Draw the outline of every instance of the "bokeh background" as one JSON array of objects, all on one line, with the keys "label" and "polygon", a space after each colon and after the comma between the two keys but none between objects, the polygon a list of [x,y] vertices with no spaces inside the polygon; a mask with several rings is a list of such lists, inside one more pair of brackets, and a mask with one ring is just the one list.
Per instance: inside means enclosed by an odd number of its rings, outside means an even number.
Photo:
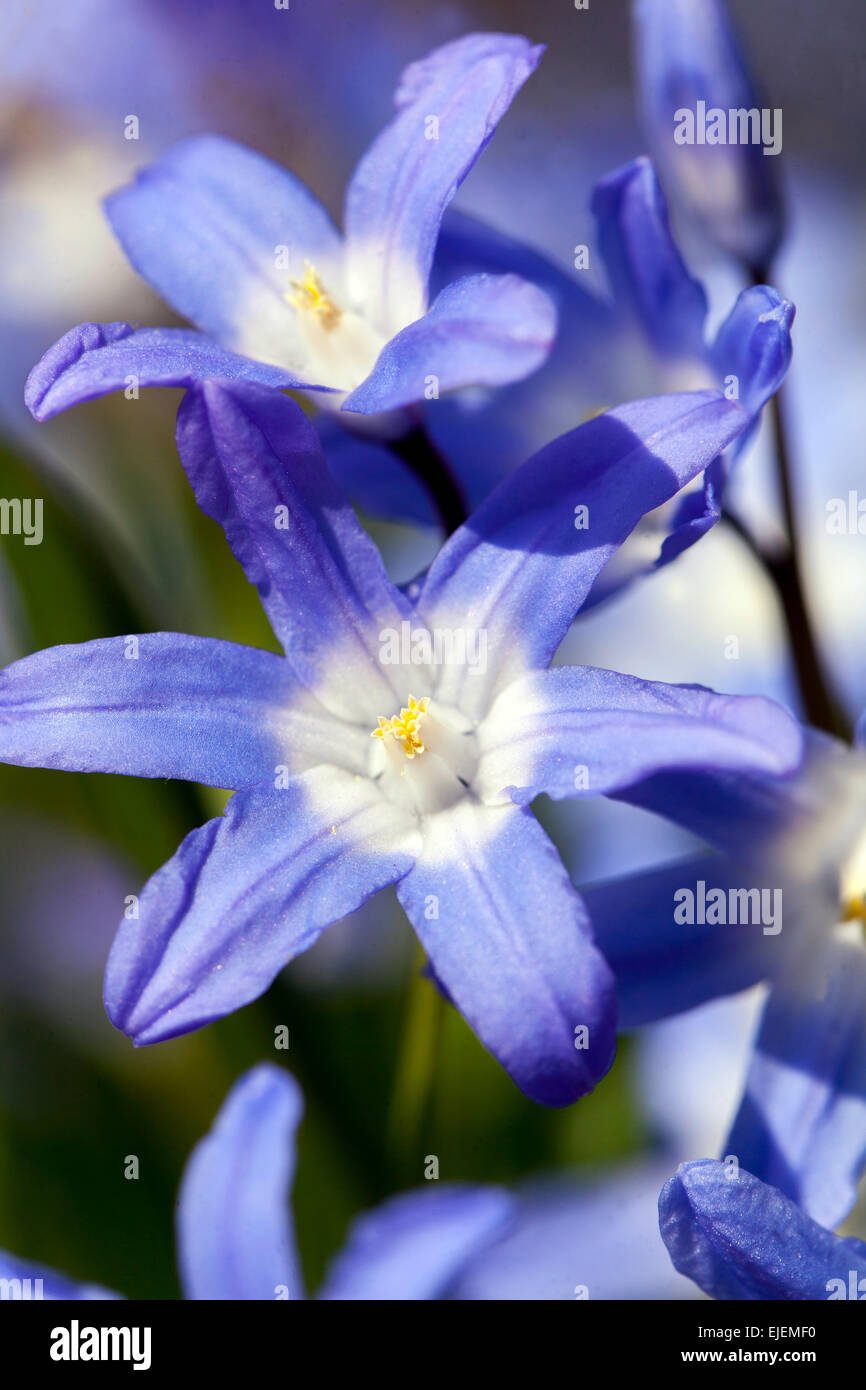
[{"label": "bokeh background", "polygon": [[[25,374],[55,337],[83,318],[172,322],[126,264],[101,215],[100,198],[175,139],[213,129],[247,142],[300,173],[338,218],[343,188],[358,156],[390,114],[390,96],[401,68],[437,44],[474,29],[515,29],[550,48],[459,195],[457,203],[569,266],[574,245],[594,242],[588,200],[595,179],[646,148],[635,112],[628,0],[594,0],[581,12],[568,0],[419,5],[410,0],[293,0],[287,12],[264,0],[82,0],[70,6],[32,0],[0,15],[0,497],[43,497],[46,530],[40,547],[0,536],[0,660],[5,663],[46,645],[166,628],[274,648],[273,638],[217,527],[197,511],[173,449],[177,392],[145,392],[137,403],[108,398],[36,427],[21,404]],[[624,1041],[614,1069],[595,1094],[565,1112],[547,1112],[524,1099],[452,1010],[445,1010],[429,1104],[416,1102],[427,1061],[424,1038],[406,1025],[427,1007],[411,933],[391,893],[333,929],[257,1003],[194,1036],[137,1051],[106,1022],[101,1003],[101,967],[124,904],[191,828],[222,808],[223,794],[183,784],[0,768],[0,1246],[135,1297],[177,1297],[171,1216],[183,1161],[240,1071],[268,1056],[296,1072],[308,1100],[294,1199],[302,1258],[313,1287],[356,1212],[423,1177],[424,1155],[437,1154],[442,1177],[514,1182],[553,1173],[578,1187],[603,1175],[652,1172],[643,1198],[649,1231],[657,1172],[719,1148],[732,1112],[756,1006],[753,998],[714,1006]],[[862,538],[826,536],[826,501],[863,485],[866,288],[862,133],[866,126],[866,13],[861,0],[732,0],[730,7],[771,105],[784,108],[784,179],[791,220],[777,284],[799,306],[789,400],[811,602],[826,659],[852,715],[866,705],[866,616]],[[774,695],[796,706],[783,627],[773,595],[738,539],[720,527],[667,571],[593,613],[569,638],[567,656],[643,676]],[[683,854],[689,838],[635,810],[590,803],[538,808],[579,884]],[[707,281],[717,322],[741,284],[740,273],[680,221],[690,265]],[[766,529],[779,523],[760,437],[737,480],[738,505]],[[436,537],[371,521],[395,577],[407,578]],[[631,1271],[630,1292],[662,1297],[689,1291],[648,1265]],[[140,140],[124,139],[124,118],[139,117]],[[740,660],[725,660],[725,638],[739,637]],[[289,1051],[273,1047],[279,1025],[289,1027]],[[128,1155],[139,1158],[139,1179],[124,1178]]]}]

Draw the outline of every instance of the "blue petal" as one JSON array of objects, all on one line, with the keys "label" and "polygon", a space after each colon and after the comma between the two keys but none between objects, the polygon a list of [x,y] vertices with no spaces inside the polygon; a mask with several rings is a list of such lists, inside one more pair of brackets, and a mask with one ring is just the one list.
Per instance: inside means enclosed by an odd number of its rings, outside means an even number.
[{"label": "blue petal", "polygon": [[422,853],[412,871],[398,884],[398,896],[416,930],[437,978],[479,1037],[531,1099],[546,1105],[567,1105],[591,1089],[612,1064],[615,1042],[615,1007],[611,975],[593,943],[586,913],[552,844],[529,811],[510,807],[484,808],[467,802],[424,821]]},{"label": "blue petal", "polygon": [[783,708],[767,698],[719,695],[703,687],[652,682],[591,667],[562,666],[522,675],[503,690],[479,730],[479,765],[476,786],[485,801],[506,793],[520,804],[528,804],[542,791],[554,798],[613,794],[664,769],[689,768],[722,773],[785,773],[799,764],[804,743],[799,725]]},{"label": "blue petal", "polygon": [[185,1167],[177,1208],[178,1261],[185,1298],[195,1300],[268,1300],[304,1297],[288,1202],[295,1169],[295,1134],[304,1108],[300,1089],[292,1077],[271,1064],[261,1064],[245,1074],[231,1089],[209,1134],[196,1145]]},{"label": "blue petal", "polygon": [[84,323],[72,329],[54,344],[31,371],[25,389],[25,402],[36,420],[43,421],[76,404],[122,390],[152,386],[187,387],[202,379],[257,382],[273,388],[306,385],[301,379],[279,367],[266,365],[222,348],[205,336],[192,330],[168,328],[147,328],[136,331],[130,324],[119,322],[106,324]]},{"label": "blue petal", "polygon": [[451,209],[444,220],[434,262],[433,285],[437,289],[466,274],[515,274],[543,289],[557,309],[558,327],[554,350],[533,377],[502,392],[475,390],[448,395],[427,409],[427,421],[431,434],[460,478],[471,505],[478,506],[494,487],[542,445],[609,403],[641,393],[641,389],[624,390],[622,325],[611,305],[585,291],[575,278],[532,249],[464,213]]},{"label": "blue petal", "polygon": [[[490,229],[476,219],[452,210],[445,218],[433,270],[440,280],[479,270],[516,273],[544,289],[557,307],[559,321],[555,350],[527,384],[495,395],[495,408],[466,394],[446,398],[428,413],[430,430],[462,481],[467,496],[475,506],[542,441],[572,427],[575,418],[596,413],[600,403],[642,393],[646,385],[623,389],[636,364],[630,320],[610,304],[593,298],[575,280],[534,251]],[[618,274],[621,297],[661,352],[673,355],[666,372],[711,377],[714,364],[703,343],[704,298],[702,289],[691,280],[668,231],[661,194],[648,160],[637,160],[600,185],[599,201],[608,212],[605,227],[615,284]],[[705,472],[702,489],[690,489],[644,522],[640,544],[627,545],[597,579],[586,602],[590,607],[670,562],[699,539],[720,519],[727,465],[721,457]],[[761,308],[753,301],[759,322],[753,325],[755,340],[768,338],[769,324],[760,325]],[[653,530],[658,538],[659,554],[647,556],[647,541]],[[658,375],[658,355],[645,363]],[[739,452],[748,430],[735,441]],[[748,389],[751,368],[743,375]],[[737,359],[737,370],[749,366]]]},{"label": "blue petal", "polygon": [[287,302],[291,279],[302,279],[305,259],[313,263],[327,286],[341,297],[339,275],[342,252],[340,239],[324,209],[298,179],[266,158],[223,136],[203,135],[181,142],[139,173],[135,181],[106,199],[106,209],[112,226],[134,268],[181,314],[233,350],[274,362],[300,364],[295,312]]},{"label": "blue petal", "polygon": [[11,1284],[11,1291],[3,1295],[4,1299],[26,1301],[94,1301],[119,1300],[123,1296],[96,1285],[79,1283],[49,1268],[21,1260],[5,1251],[0,1251],[0,1281],[18,1281]]},{"label": "blue petal", "polygon": [[[671,562],[708,532],[721,517],[724,491],[728,472],[728,456],[722,456],[713,461],[705,473],[701,490],[688,493],[676,501],[673,520],[669,533],[663,540],[658,558],[652,568],[661,568]],[[739,451],[744,435],[740,435],[734,443],[734,449]]]},{"label": "blue petal", "polygon": [[645,513],[660,505],[706,467],[744,427],[748,419],[740,407],[714,392],[697,392],[633,402],[595,418],[546,446],[501,484],[440,551],[429,570],[417,607],[430,627],[468,624],[488,632],[488,682],[468,681],[466,671],[455,667],[444,678],[439,698],[467,709],[462,701],[483,700],[491,688],[501,687],[529,666],[547,666],[600,571]]},{"label": "blue petal", "polygon": [[[705,471],[698,487],[689,487],[645,520],[638,534],[620,550],[616,557],[597,578],[584,605],[584,612],[623,591],[635,582],[666,566],[705,535],[721,518],[724,491],[729,470],[729,454],[716,458]],[[658,555],[654,555],[648,543],[654,535],[659,545]],[[746,431],[734,443],[734,450],[739,448]]]},{"label": "blue petal", "polygon": [[702,221],[709,236],[730,253],[756,268],[770,263],[782,236],[782,215],[775,156],[764,156],[761,144],[679,144],[675,142],[676,112],[687,108],[695,113],[697,101],[721,110],[755,109],[767,105],[758,96],[721,0],[638,0],[636,7],[636,63],[645,128],[669,192]]},{"label": "blue petal", "polygon": [[866,1161],[866,956],[860,943],[829,940],[821,947],[813,940],[800,965],[775,986],[768,1001],[740,1109],[726,1147],[750,1171],[785,1194],[823,1225],[831,1228],[840,1225],[855,1204],[859,1179]]},{"label": "blue petal", "polygon": [[576,278],[536,249],[512,237],[461,209],[451,208],[445,216],[436,248],[431,284],[437,293],[456,280],[474,275],[516,276],[543,289],[554,302],[561,319],[561,332],[557,344],[558,353],[562,345],[562,334],[570,327],[578,330],[586,357],[585,365],[590,371],[593,364],[589,359],[599,335],[614,330],[616,317],[610,305],[583,288]]},{"label": "blue petal", "polygon": [[709,772],[662,772],[616,794],[617,798],[679,823],[714,846],[737,857],[761,863],[774,858],[785,875],[815,886],[826,884],[828,874],[836,876],[862,825],[866,770],[844,744],[812,729],[803,729],[803,763],[789,776],[722,776]]},{"label": "blue petal", "polygon": [[594,1300],[666,1299],[695,1297],[693,1287],[674,1272],[658,1231],[658,1191],[666,1170],[657,1161],[580,1183],[561,1180],[535,1184],[520,1194],[521,1199],[513,1231],[472,1258],[450,1297],[470,1301],[573,1301],[584,1296]]},{"label": "blue petal", "polygon": [[704,326],[708,304],[702,286],[689,275],[670,230],[666,203],[651,161],[642,157],[609,174],[595,186],[591,205],[598,224],[599,248],[604,259],[617,307],[636,320],[659,353],[676,360],[705,359]]},{"label": "blue petal", "polygon": [[269,653],[217,640],[158,632],[52,648],[23,659],[0,672],[0,760],[23,765],[163,778],[182,778],[232,790],[271,777],[278,762],[301,769],[331,757],[333,726],[324,709],[298,688],[284,659]]},{"label": "blue petal", "polygon": [[376,655],[382,628],[398,625],[411,609],[387,578],[380,554],[328,472],[316,432],[296,402],[263,388],[202,383],[186,395],[178,415],[177,441],[180,455],[202,511],[220,523],[250,582],[255,584],[289,663],[297,677],[355,721],[376,719],[395,694]]},{"label": "blue petal", "polygon": [[427,314],[399,332],[382,351],[369,377],[346,398],[341,409],[371,415],[423,400],[434,381],[436,393],[467,385],[500,386],[527,376],[541,367],[551,348],[556,330],[555,306],[543,291],[516,276],[474,275],[456,281],[441,292]]},{"label": "blue petal", "polygon": [[456,190],[481,153],[517,92],[536,67],[544,49],[519,36],[484,33],[467,35],[437,49],[405,70],[394,98],[399,111],[361,159],[347,191],[345,218],[350,293],[388,338],[425,313],[428,278],[441,219]]},{"label": "blue petal", "polygon": [[751,867],[711,854],[655,869],[580,887],[598,945],[612,969],[617,983],[620,1029],[627,1030],[690,1010],[712,999],[737,992],[775,974],[785,963],[777,935],[765,934],[761,925],[738,924],[716,925],[698,921],[686,922],[676,921],[677,893],[689,889],[697,905],[701,895],[720,889],[727,895],[731,888],[776,887],[771,877],[763,878]]},{"label": "blue petal", "polygon": [[123,920],[105,970],[105,1004],[113,1024],[140,1044],[160,1041],[193,1030],[238,1008],[261,995],[288,960],[311,946],[326,926],[354,910],[372,894],[411,869],[413,858],[401,845],[404,822],[369,781],[331,767],[319,767],[284,786],[261,787],[236,793],[224,814],[187,835],[175,856],[152,877],[141,893],[137,920]]},{"label": "blue petal", "polygon": [[661,1233],[675,1267],[714,1298],[729,1300],[827,1300],[836,1288],[830,1281],[842,1280],[847,1291],[851,1271],[856,1279],[866,1277],[866,1244],[853,1238],[841,1239],[821,1227],[785,1196],[741,1168],[738,1177],[729,1177],[725,1164],[710,1159],[683,1163],[661,1192],[659,1207]]},{"label": "blue petal", "polygon": [[[712,361],[722,380],[730,376],[738,378],[740,402],[750,415],[756,415],[767,400],[778,390],[788,370],[792,356],[791,327],[796,312],[795,306],[770,287],[761,285],[749,288],[741,293],[719,331],[711,352]],[[742,447],[744,436],[737,444]]]},{"label": "blue petal", "polygon": [[404,461],[380,439],[356,432],[349,424],[349,416],[337,417],[323,412],[316,418],[315,423],[331,473],[348,497],[372,516],[413,523],[432,527],[438,525],[438,517],[429,491]]},{"label": "blue petal", "polygon": [[515,1204],[507,1193],[497,1188],[432,1183],[427,1189],[400,1195],[354,1222],[345,1248],[332,1263],[319,1297],[328,1300],[368,1301],[373,1300],[424,1300],[442,1298],[476,1252],[497,1240],[508,1226]]}]

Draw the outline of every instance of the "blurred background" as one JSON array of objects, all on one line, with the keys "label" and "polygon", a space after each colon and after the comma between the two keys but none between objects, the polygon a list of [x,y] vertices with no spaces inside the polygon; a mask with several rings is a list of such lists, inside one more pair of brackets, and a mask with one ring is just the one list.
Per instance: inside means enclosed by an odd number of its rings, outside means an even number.
[{"label": "blurred background", "polygon": [[[421,7],[409,0],[293,0],[287,11],[266,0],[82,0],[72,7],[30,0],[0,14],[0,496],[44,498],[44,542],[0,536],[0,662],[48,645],[164,628],[275,648],[272,635],[218,528],[197,511],[173,448],[176,391],[146,391],[135,404],[109,397],[36,427],[21,404],[27,371],[60,333],[83,319],[175,322],[128,267],[103,218],[99,200],[177,138],[212,129],[249,143],[300,174],[339,220],[342,192],[357,158],[391,113],[391,93],[405,63],[471,29],[514,29],[550,48],[458,196],[458,204],[569,267],[575,244],[594,244],[588,197],[598,177],[646,149],[635,110],[628,0],[476,2]],[[101,1003],[101,969],[124,904],[191,828],[222,808],[224,795],[184,784],[0,768],[0,1247],[143,1299],[177,1297],[171,1214],[183,1161],[241,1070],[268,1056],[294,1070],[307,1095],[294,1206],[308,1283],[314,1286],[356,1212],[423,1177],[424,1155],[437,1154],[442,1177],[514,1182],[553,1172],[578,1185],[647,1164],[715,1152],[733,1112],[756,1001],[720,1004],[625,1040],[613,1070],[595,1094],[562,1113],[528,1103],[451,1009],[445,1011],[430,1103],[417,1115],[408,1009],[420,985],[412,934],[390,893],[332,930],[257,1003],[194,1036],[137,1051],[106,1022]],[[730,9],[770,103],[784,109],[783,179],[791,219],[776,286],[799,307],[788,396],[809,592],[824,654],[852,716],[866,705],[866,618],[861,537],[827,536],[826,501],[862,486],[866,299],[862,133],[866,126],[866,13],[860,1],[732,0]],[[782,621],[772,591],[737,538],[721,526],[674,565],[576,624],[566,657],[644,676],[768,694],[796,705]],[[592,802],[537,807],[578,884],[683,855],[690,839],[636,810]],[[688,261],[710,290],[712,322],[720,321],[743,279],[683,221],[678,224]],[[772,528],[778,516],[762,438],[756,439],[736,481],[739,508]],[[407,578],[436,539],[407,527],[370,522],[396,578]],[[630,1291],[669,1297],[648,1273]],[[289,1051],[274,1050],[278,1026],[289,1027]],[[123,138],[127,116],[138,116],[139,140]],[[140,1178],[124,1179],[127,1156],[138,1156]],[[739,660],[725,659],[727,636],[739,637]],[[652,1226],[650,1186],[642,1198]]]}]

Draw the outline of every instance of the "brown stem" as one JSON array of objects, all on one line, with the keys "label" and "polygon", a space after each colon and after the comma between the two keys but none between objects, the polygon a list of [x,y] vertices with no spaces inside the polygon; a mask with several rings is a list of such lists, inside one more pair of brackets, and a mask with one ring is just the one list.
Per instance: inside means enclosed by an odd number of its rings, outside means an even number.
[{"label": "brown stem", "polygon": [[419,423],[402,437],[389,442],[390,449],[403,460],[428,491],[433,501],[446,536],[452,534],[466,519],[468,512],[461,488],[449,465],[433,443],[423,425]]},{"label": "brown stem", "polygon": [[[811,724],[839,737],[851,739],[850,724],[824,670],[808,607],[800,558],[801,551],[792,481],[791,457],[780,388],[771,398],[766,407],[774,435],[774,458],[788,544],[778,553],[766,553],[739,521],[726,513],[728,519],[764,566],[776,589],[785,616],[805,714]],[[768,284],[768,275],[762,267],[753,272],[754,284]]]}]

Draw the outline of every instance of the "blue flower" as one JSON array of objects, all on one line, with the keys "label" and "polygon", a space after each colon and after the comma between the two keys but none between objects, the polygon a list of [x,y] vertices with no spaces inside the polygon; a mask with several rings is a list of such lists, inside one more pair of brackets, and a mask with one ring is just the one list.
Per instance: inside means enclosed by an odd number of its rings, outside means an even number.
[{"label": "blue flower", "polygon": [[[810,731],[803,768],[791,779],[741,778],[709,799],[697,776],[674,774],[657,781],[650,804],[640,788],[626,790],[623,799],[661,809],[725,851],[583,890],[598,942],[617,975],[622,1024],[634,1027],[766,980],[770,983],[742,1100],[724,1149],[757,1178],[772,1185],[823,1226],[836,1228],[852,1209],[866,1158],[866,875],[866,758],[835,740]],[[725,910],[677,917],[674,908],[684,890],[706,904],[715,900]],[[727,910],[742,893],[762,895],[760,913]]]},{"label": "blue flower", "polygon": [[589,918],[552,845],[528,808],[534,797],[642,794],[652,807],[662,770],[701,770],[705,788],[744,773],[786,774],[800,763],[802,738],[796,722],[771,700],[719,696],[702,687],[663,685],[588,667],[548,667],[600,570],[643,516],[701,472],[747,423],[741,407],[709,391],[632,403],[592,420],[531,457],[446,543],[421,581],[404,593],[389,582],[376,549],[327,472],[317,434],[294,401],[260,386],[205,382],[188,391],[178,416],[178,449],[201,508],[223,526],[233,552],[258,590],[285,657],[207,638],[160,633],[55,648],[15,663],[0,676],[0,758],[27,765],[189,779],[236,791],[225,813],[193,832],[143,889],[137,915],[122,923],[107,967],[105,997],[110,1019],[140,1045],[186,1033],[259,997],[287,961],[311,945],[326,926],[393,882],[442,988],[525,1093],[540,1103],[566,1105],[591,1088],[613,1060],[615,1025],[612,976],[593,942]]},{"label": "blue flower", "polygon": [[[782,113],[763,106],[745,62],[722,0],[635,0],[635,28],[637,72],[644,123],[654,155],[671,190],[683,207],[699,218],[706,234],[760,275],[772,261],[783,235],[783,215],[775,162],[782,142]],[[691,113],[696,127],[691,131],[686,117],[678,113]],[[744,130],[738,122],[752,112]],[[723,124],[715,113],[724,113]]]},{"label": "blue flower", "polygon": [[[299,1087],[288,1073],[264,1063],[243,1076],[228,1095],[209,1134],[193,1150],[183,1175],[176,1215],[178,1263],[184,1297],[193,1300],[285,1300],[305,1297],[287,1198],[292,1185],[295,1163],[295,1134],[304,1106]],[[432,1299],[442,1296],[476,1251],[494,1242],[508,1227],[515,1203],[499,1188],[435,1182],[424,1189],[403,1194],[361,1218],[345,1250],[337,1258],[317,1297],[325,1299]],[[59,1274],[0,1251],[0,1278],[30,1282],[28,1295],[43,1298],[62,1300],[114,1299],[120,1296],[98,1286],[78,1284]]]},{"label": "blue flower", "polygon": [[320,405],[368,415],[400,408],[441,390],[474,383],[499,385],[527,375],[543,362],[555,334],[554,308],[542,291],[514,276],[473,275],[447,285],[428,307],[428,279],[443,212],[543,51],[520,36],[474,33],[438,49],[405,70],[396,93],[397,114],[364,155],[348,186],[342,239],[322,206],[294,176],[227,138],[209,135],[185,140],[143,171],[136,182],[107,199],[108,217],[132,264],[181,313],[201,329],[133,328],[127,323],[81,324],[54,345],[29,376],[25,400],[37,419],[46,419],[69,406],[128,386],[181,385],[207,378],[254,381],[272,387],[299,387],[315,392]]},{"label": "blue flower", "polygon": [[732,1300],[817,1300],[861,1299],[866,1293],[866,1243],[855,1238],[840,1238],[814,1220],[786,1196],[743,1169],[735,1170],[722,1162],[706,1159],[684,1163],[663,1189],[659,1201],[660,1230],[675,1267],[714,1298]]},{"label": "blue flower", "polygon": [[604,177],[594,188],[591,207],[597,222],[599,248],[608,274],[615,310],[621,320],[637,329],[648,344],[661,370],[674,374],[688,371],[702,378],[692,385],[729,384],[745,409],[753,418],[782,382],[791,360],[790,330],[795,307],[769,286],[750,287],[740,294],[709,347],[705,342],[708,305],[704,289],[690,274],[670,230],[666,200],[651,160],[642,156]]},{"label": "blue flower", "polygon": [[[428,406],[427,423],[433,438],[460,476],[469,499],[477,505],[497,482],[544,442],[601,407],[658,392],[716,388],[737,399],[750,416],[750,428],[739,437],[731,454],[738,455],[754,432],[763,405],[781,385],[791,361],[794,305],[768,285],[753,286],[741,293],[712,339],[706,339],[707,299],[703,286],[692,277],[671,232],[664,195],[652,162],[639,157],[600,180],[591,197],[599,251],[607,271],[611,298],[598,299],[550,261],[464,214],[452,212],[445,219],[433,272],[444,282],[465,274],[516,274],[540,286],[556,304],[559,328],[555,349],[533,379],[480,402],[476,393],[461,393]],[[330,462],[348,491],[376,514],[381,512],[384,487],[389,487],[386,511],[415,520],[434,520],[429,500],[406,477],[400,461],[374,440],[339,431],[326,421],[323,427]],[[653,518],[647,544],[609,571],[594,598],[640,571],[668,563],[715,524],[720,517],[729,461],[718,459],[702,481]]]},{"label": "blue flower", "polygon": [[[561,1177],[529,1183],[515,1194],[491,1185],[436,1181],[395,1196],[353,1221],[342,1249],[332,1258],[316,1297],[325,1301],[510,1300],[571,1300],[575,1298],[688,1297],[689,1285],[674,1274],[658,1232],[656,1197],[665,1171],[658,1160],[589,1183]],[[186,1164],[176,1209],[176,1241],[181,1287],[186,1299],[228,1301],[304,1299],[305,1295],[289,1205],[296,1155],[295,1135],[304,1109],[300,1089],[290,1074],[270,1064],[260,1064],[242,1077],[229,1093],[208,1135],[198,1143]],[[112,1299],[119,1296],[102,1287],[77,1283],[53,1271],[0,1251],[0,1278],[21,1281],[21,1297],[72,1300]]]}]

